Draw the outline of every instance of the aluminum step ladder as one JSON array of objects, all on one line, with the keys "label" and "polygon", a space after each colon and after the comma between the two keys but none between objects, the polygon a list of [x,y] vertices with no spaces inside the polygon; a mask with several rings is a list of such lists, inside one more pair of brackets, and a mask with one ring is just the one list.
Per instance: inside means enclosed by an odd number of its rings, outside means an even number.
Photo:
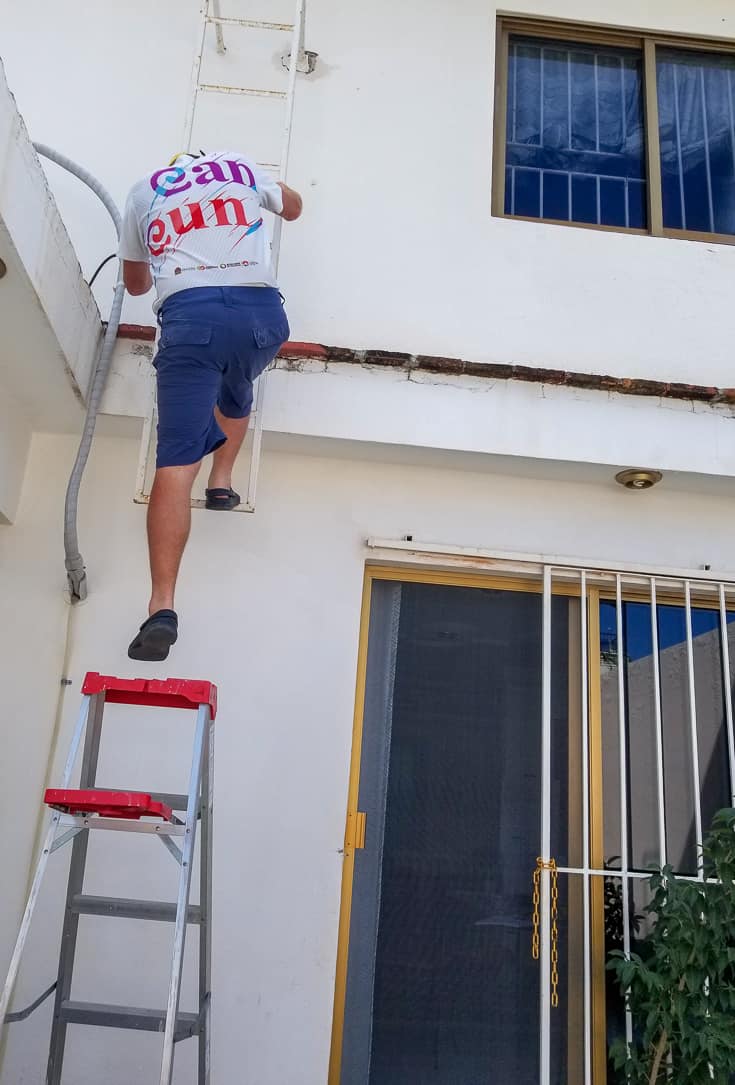
[{"label": "aluminum step ladder", "polygon": [[[89,672],[82,685],[83,700],[59,788],[46,790],[44,800],[50,809],[49,822],[0,1002],[0,1027],[26,1018],[52,994],[55,998],[46,1085],[61,1085],[67,1026],[80,1025],[163,1032],[160,1085],[172,1085],[175,1044],[189,1037],[198,1037],[198,1085],[210,1084],[212,803],[214,721],[217,708],[217,687],[207,681],[122,679]],[[167,1008],[153,1009],[76,1001],[70,997],[80,916],[91,916],[173,922],[173,948]],[[188,790],[187,794],[161,794],[99,789],[96,780],[105,703],[195,710],[197,714]],[[84,884],[89,837],[91,831],[123,831],[158,838],[180,866],[177,900],[172,903],[85,895]],[[68,842],[72,847],[57,979],[32,1005],[18,1012],[7,1013],[49,857]],[[179,1005],[186,931],[188,925],[199,925],[199,1004],[196,1012],[180,1012]],[[197,825],[201,824],[199,904],[189,904]],[[74,766],[84,739],[79,789],[70,788]]]},{"label": "aluminum step ladder", "polygon": [[[259,167],[275,174],[279,181],[286,182],[290,156],[297,74],[310,75],[315,71],[318,53],[305,49],[306,0],[295,0],[293,22],[279,22],[221,14],[220,0],[202,0],[189,99],[181,147],[189,150],[194,136],[206,147],[209,133],[196,131],[197,110],[204,97],[233,97],[248,101],[259,98],[265,103],[283,102],[282,139],[279,162],[258,160]],[[282,34],[291,42],[280,60],[289,77],[284,89],[247,83],[248,72],[242,72],[242,83],[214,82],[204,79],[203,62],[213,46],[220,58],[226,54],[225,31],[229,34],[261,36],[266,32]],[[254,513],[262,445],[264,399],[267,381],[267,370],[256,381],[251,423],[252,442],[246,494],[241,504],[233,511]],[[153,398],[142,428],[135,497],[135,503],[147,503],[150,497],[148,486],[156,425],[155,403]],[[278,275],[283,221],[277,217],[274,223],[271,247],[271,257],[274,273]],[[192,507],[205,507],[204,499],[192,499]]]}]

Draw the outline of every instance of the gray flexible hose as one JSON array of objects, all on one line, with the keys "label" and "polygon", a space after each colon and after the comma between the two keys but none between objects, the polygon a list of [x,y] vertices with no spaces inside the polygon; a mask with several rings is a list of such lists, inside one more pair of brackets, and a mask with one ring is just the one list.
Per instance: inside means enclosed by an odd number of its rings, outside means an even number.
[{"label": "gray flexible hose", "polygon": [[[125,291],[120,266],[112,306],[100,354],[91,382],[87,402],[87,411],[77,454],[66,491],[64,518],[64,537],[65,563],[72,604],[82,601],[87,597],[86,569],[79,548],[77,519],[80,485],[92,444],[98,413],[115,345]],[[73,174],[91,189],[104,204],[113,220],[118,239],[121,231],[121,215],[111,196],[96,178],[70,159],[45,145],[34,142],[36,152]]]}]

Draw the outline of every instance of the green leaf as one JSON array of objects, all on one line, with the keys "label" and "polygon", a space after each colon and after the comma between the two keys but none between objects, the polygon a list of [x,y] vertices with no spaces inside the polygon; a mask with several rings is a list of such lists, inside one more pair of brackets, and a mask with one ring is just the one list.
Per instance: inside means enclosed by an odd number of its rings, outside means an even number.
[{"label": "green leaf", "polygon": [[[622,1039],[611,1046],[610,1057],[622,1085],[649,1085],[658,1042],[665,1029],[674,1063],[674,1085],[729,1085],[735,1066],[735,809],[718,812],[702,851],[707,876],[721,879],[719,884],[685,882],[678,878],[670,866],[652,873],[650,880],[651,902],[645,909],[647,928],[643,928],[640,917],[630,917],[637,951],[628,960],[618,949],[609,955],[607,967],[627,995],[634,1022],[634,1040],[629,1050]],[[606,909],[615,909],[616,923],[622,926],[622,899],[606,884]],[[666,1059],[658,1081],[668,1081]],[[637,936],[640,929],[648,930],[644,939]]]}]

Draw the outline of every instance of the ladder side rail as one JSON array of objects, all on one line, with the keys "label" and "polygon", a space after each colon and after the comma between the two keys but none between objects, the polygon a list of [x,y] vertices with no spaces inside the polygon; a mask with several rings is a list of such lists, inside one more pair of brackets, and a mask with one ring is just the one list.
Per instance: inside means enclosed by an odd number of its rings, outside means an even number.
[{"label": "ladder side rail", "polygon": [[189,102],[185,119],[182,141],[182,150],[189,150],[192,136],[199,90],[201,69],[205,45],[209,14],[210,0],[202,0],[200,11],[201,27],[197,34],[191,80]]},{"label": "ladder side rail", "polygon": [[[279,171],[279,179],[285,182],[287,178],[291,146],[295,99],[298,58],[303,45],[306,11],[306,0],[296,0],[296,13],[292,38],[289,68],[289,78],[286,102],[286,117]],[[246,503],[251,510],[255,507],[261,455],[262,450],[263,416],[267,378],[267,372],[261,375],[257,382],[255,409],[255,421],[248,479]],[[275,221],[272,246],[272,261],[275,274],[279,271],[283,220],[279,217]]]},{"label": "ladder side rail", "polygon": [[135,503],[147,503],[146,485],[149,462],[151,458],[151,439],[156,408],[156,396],[155,381],[153,383],[147,412],[143,422],[136,477],[136,490],[134,499]]},{"label": "ladder side rail", "polygon": [[[187,917],[197,823],[201,798],[202,771],[205,737],[211,717],[209,705],[199,705],[189,783],[186,825],[178,892],[171,975],[170,979],[160,1080],[160,1085],[172,1085],[174,1052],[187,924]],[[61,1085],[55,1082],[48,1085]]]},{"label": "ladder side rail", "polygon": [[220,4],[220,0],[211,0],[213,14],[211,18],[215,25],[216,44],[218,54],[223,55],[227,52],[224,40],[224,36],[221,18]]},{"label": "ladder side rail", "polygon": [[[72,844],[72,848],[60,953],[46,1081],[46,1085],[61,1085],[67,1026],[62,1016],[62,1005],[70,996],[79,922],[79,915],[73,908],[74,897],[83,892],[84,879],[89,841],[89,832],[85,830],[77,835]],[[99,755],[105,699],[104,692],[90,697],[89,717],[86,731],[80,779],[80,789],[92,789],[95,784]]]},{"label": "ladder side rail", "polygon": [[199,995],[200,1029],[198,1041],[198,1085],[210,1085],[211,1063],[211,970],[212,936],[211,920],[212,916],[212,849],[213,803],[214,743],[215,738],[214,721],[209,719],[203,754],[200,818],[201,824],[200,859],[200,897],[199,901],[200,917],[199,944]]},{"label": "ladder side rail", "polygon": [[[60,818],[60,812],[52,812],[49,821],[48,829],[41,849],[24,913],[0,1000],[0,1036],[6,1021],[6,1017],[35,909]],[[69,749],[62,779],[62,787],[68,787],[76,760],[81,740],[87,726],[90,708],[90,697],[84,696]]]}]

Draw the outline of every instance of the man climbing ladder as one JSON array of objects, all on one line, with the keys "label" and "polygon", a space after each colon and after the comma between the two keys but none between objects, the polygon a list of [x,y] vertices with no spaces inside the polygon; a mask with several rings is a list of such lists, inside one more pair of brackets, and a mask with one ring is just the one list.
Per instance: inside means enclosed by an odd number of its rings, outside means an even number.
[{"label": "man climbing ladder", "polygon": [[301,216],[302,198],[284,183],[272,181],[245,156],[232,150],[213,153],[182,154],[133,186],[126,205],[119,251],[126,288],[132,295],[143,295],[156,285],[155,310],[162,331],[154,364],[157,375],[158,431],[156,470],[148,513],[148,537],[152,587],[149,614],[127,650],[133,660],[164,661],[179,633],[174,594],[180,563],[189,534],[191,489],[204,457],[214,452],[206,493],[206,508],[228,512],[241,502],[232,488],[232,468],[246,434],[253,401],[253,382],[275,357],[289,335],[288,323],[272,269],[262,214],[263,208],[291,222]]}]

